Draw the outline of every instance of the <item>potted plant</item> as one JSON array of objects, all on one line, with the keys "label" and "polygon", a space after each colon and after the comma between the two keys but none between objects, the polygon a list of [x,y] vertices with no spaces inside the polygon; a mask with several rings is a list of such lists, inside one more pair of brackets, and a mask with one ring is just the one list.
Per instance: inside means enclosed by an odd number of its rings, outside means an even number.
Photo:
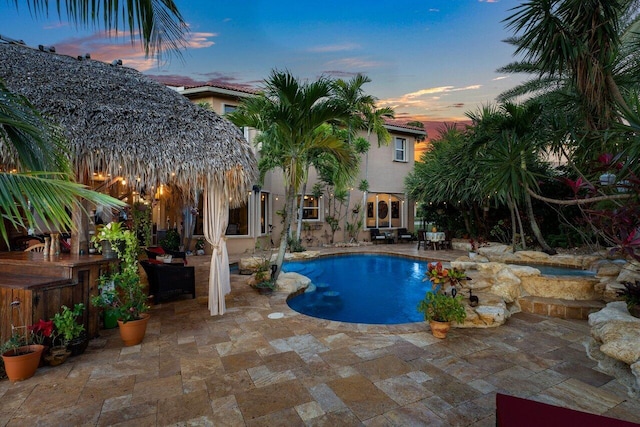
[{"label": "potted plant", "polygon": [[115,310],[117,314],[117,319],[120,335],[126,347],[139,344],[144,338],[149,317],[148,311],[150,307],[147,304],[148,296],[145,292],[138,273],[137,248],[137,237],[130,230],[125,230],[123,234],[124,246],[123,250],[117,254],[121,262],[118,270],[108,275],[100,277],[99,285],[100,295],[92,297],[92,304],[105,309]]},{"label": "potted plant", "polygon": [[466,312],[460,295],[452,296],[439,291],[428,291],[424,299],[420,301],[417,307],[418,311],[424,314],[425,321],[429,322],[432,333],[436,338],[445,338],[451,326],[451,322],[463,323],[466,317]]},{"label": "potted plant", "polygon": [[46,321],[40,318],[39,321],[28,327],[30,334],[30,339],[33,344],[38,344],[44,346],[40,363],[40,366],[44,366],[45,358],[49,353],[51,347],[55,329],[52,320]]},{"label": "potted plant", "polygon": [[205,253],[205,239],[201,237],[199,238],[198,238],[195,244],[196,255],[204,255]]},{"label": "potted plant", "polygon": [[[130,232],[124,228],[123,223],[119,222],[111,222],[106,225],[98,227],[97,232],[91,239],[96,249],[100,251],[105,258],[120,258],[121,254],[125,252],[126,248],[124,241],[125,241],[125,233]],[[135,250],[137,251],[137,244]]]},{"label": "potted plant", "polygon": [[61,312],[55,314],[52,320],[55,327],[55,331],[57,336],[61,342],[62,346],[69,350],[72,356],[75,356],[83,353],[88,345],[88,340],[85,331],[84,325],[77,320],[82,316],[84,309],[84,304],[80,303],[74,305],[73,310],[65,305],[61,305]]},{"label": "potted plant", "polygon": [[29,378],[33,376],[38,368],[41,360],[44,349],[44,345],[40,344],[34,344],[30,341],[28,332],[23,336],[15,333],[11,338],[0,347],[5,373],[11,382],[21,381]]}]

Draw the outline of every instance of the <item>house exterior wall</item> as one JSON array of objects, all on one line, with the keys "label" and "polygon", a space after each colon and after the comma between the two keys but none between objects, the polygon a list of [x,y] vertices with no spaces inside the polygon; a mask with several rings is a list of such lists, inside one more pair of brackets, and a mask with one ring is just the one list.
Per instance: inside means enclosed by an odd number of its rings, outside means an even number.
[{"label": "house exterior wall", "polygon": [[[341,213],[347,212],[350,223],[356,216],[353,211],[359,206],[358,214],[363,218],[363,228],[357,236],[357,241],[368,241],[370,233],[367,227],[392,230],[402,227],[413,230],[414,207],[404,193],[404,177],[414,169],[414,146],[418,138],[425,135],[416,129],[387,126],[392,138],[389,144],[378,147],[377,137],[373,134],[369,139],[371,146],[368,156],[362,155],[359,175],[355,178],[350,195],[348,209],[343,208]],[[267,172],[262,184],[248,195],[247,211],[250,223],[243,235],[227,235],[227,245],[230,255],[239,255],[278,245],[283,226],[281,216],[276,213],[284,209],[285,196],[283,173],[279,170]],[[303,220],[302,245],[311,247],[334,242],[349,241],[343,228],[344,220],[341,220],[341,229],[333,234],[326,218],[332,214],[330,194],[324,194],[319,201],[318,219]],[[205,87],[184,90],[183,94],[195,103],[206,102],[212,106],[214,112],[223,115],[226,106],[238,105],[245,94],[233,98],[226,93],[218,94],[214,92],[215,88]],[[405,161],[395,161],[395,138],[403,138],[405,142]],[[310,195],[314,184],[318,182],[317,173],[311,168],[305,194]],[[357,188],[364,178],[369,182],[369,191],[365,194]],[[257,131],[245,129],[245,137],[252,143]],[[268,210],[267,218],[260,218],[261,206]],[[294,222],[291,229],[295,232],[298,223]],[[385,204],[388,211],[383,219]],[[262,225],[260,221],[266,221],[267,225]],[[358,136],[367,137],[364,132]]]}]

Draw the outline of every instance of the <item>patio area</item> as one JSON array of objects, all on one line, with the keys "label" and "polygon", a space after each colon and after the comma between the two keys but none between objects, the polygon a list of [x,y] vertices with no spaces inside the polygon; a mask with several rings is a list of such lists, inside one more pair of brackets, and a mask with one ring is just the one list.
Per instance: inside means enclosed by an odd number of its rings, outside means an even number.
[{"label": "patio area", "polygon": [[[495,426],[495,394],[499,392],[566,407],[640,423],[640,402],[628,396],[626,388],[610,376],[596,370],[596,363],[587,358],[583,344],[590,336],[587,321],[565,320],[520,313],[510,318],[504,326],[490,329],[453,329],[446,340],[434,339],[425,323],[390,326],[350,324],[320,320],[297,314],[287,307],[284,295],[262,296],[245,284],[247,276],[232,275],[232,293],[226,298],[227,312],[222,316],[210,317],[207,305],[207,285],[210,256],[189,257],[189,265],[196,265],[197,297],[154,306],[145,339],[141,345],[123,348],[117,330],[103,330],[84,354],[70,359],[61,366],[40,368],[31,379],[13,384],[6,380],[0,382],[0,426],[45,425],[226,425],[233,426],[364,425],[375,426],[444,425]],[[325,252],[363,251],[405,254],[430,260],[452,260],[463,252],[416,250],[415,243],[321,250]],[[284,313],[283,318],[269,319],[270,313]]]}]

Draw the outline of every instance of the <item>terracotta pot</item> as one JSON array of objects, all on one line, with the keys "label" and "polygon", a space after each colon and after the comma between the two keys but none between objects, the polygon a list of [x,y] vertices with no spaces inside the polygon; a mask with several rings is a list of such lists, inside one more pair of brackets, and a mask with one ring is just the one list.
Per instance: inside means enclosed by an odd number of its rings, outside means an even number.
[{"label": "terracotta pot", "polygon": [[150,315],[146,313],[141,315],[142,319],[123,322],[122,320],[118,320],[119,329],[121,338],[125,346],[131,346],[139,344],[143,341],[146,331],[147,325]]},{"label": "terracotta pot", "polygon": [[443,339],[446,338],[447,334],[451,327],[451,322],[442,322],[430,320],[429,322],[432,333],[434,337]]},{"label": "terracotta pot", "polygon": [[43,345],[37,345],[32,345],[17,348],[17,356],[15,350],[11,350],[2,354],[6,373],[10,381],[13,382],[24,380],[32,377],[35,373],[38,367],[44,347]]}]

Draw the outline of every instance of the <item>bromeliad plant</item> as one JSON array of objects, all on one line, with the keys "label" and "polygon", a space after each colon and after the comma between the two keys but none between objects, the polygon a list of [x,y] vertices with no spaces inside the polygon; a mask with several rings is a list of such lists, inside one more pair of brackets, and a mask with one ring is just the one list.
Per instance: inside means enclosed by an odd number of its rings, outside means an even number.
[{"label": "bromeliad plant", "polygon": [[440,286],[448,284],[452,286],[459,286],[463,280],[471,280],[467,276],[464,270],[456,268],[449,268],[451,269],[444,268],[441,262],[427,264],[428,266],[423,282],[429,280],[435,286]]}]

